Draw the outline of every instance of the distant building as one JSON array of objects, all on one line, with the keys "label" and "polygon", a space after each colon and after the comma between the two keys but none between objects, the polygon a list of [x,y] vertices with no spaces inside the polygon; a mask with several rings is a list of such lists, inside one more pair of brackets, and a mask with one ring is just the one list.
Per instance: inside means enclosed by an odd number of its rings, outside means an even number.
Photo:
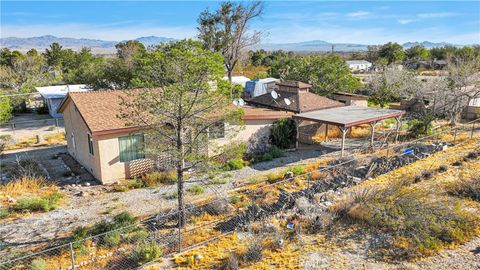
[{"label": "distant building", "polygon": [[83,92],[93,90],[89,88],[88,89],[87,85],[79,84],[81,85],[61,85],[41,87],[36,87],[36,89],[41,95],[44,99],[48,109],[50,115],[55,118],[61,118],[62,114],[57,111],[62,101],[66,96],[70,92]]},{"label": "distant building", "polygon": [[479,118],[480,116],[480,97],[476,98],[474,98],[470,99],[468,104],[464,110],[464,118],[469,120],[473,120]]},{"label": "distant building", "polygon": [[335,100],[343,103],[347,106],[353,106],[368,107],[368,97],[363,95],[353,94],[340,92],[336,92],[335,94],[334,92],[333,99]]},{"label": "distant building", "polygon": [[364,60],[349,60],[351,61],[346,61],[346,62],[349,67],[353,72],[366,71],[370,70],[372,66],[372,63],[369,62]]}]

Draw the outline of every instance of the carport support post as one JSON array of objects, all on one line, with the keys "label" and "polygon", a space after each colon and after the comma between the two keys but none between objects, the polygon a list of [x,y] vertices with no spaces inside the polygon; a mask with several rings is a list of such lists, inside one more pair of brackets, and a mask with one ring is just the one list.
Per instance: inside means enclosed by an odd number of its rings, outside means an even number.
[{"label": "carport support post", "polygon": [[345,144],[346,134],[348,130],[348,128],[344,127],[338,127],[340,130],[342,134],[341,147],[341,157],[344,157],[344,152]]},{"label": "carport support post", "polygon": [[325,134],[324,138],[325,136],[324,142],[327,142],[328,140],[328,128],[329,128],[328,124],[325,124]]},{"label": "carport support post", "polygon": [[395,143],[398,143],[398,139],[401,125],[401,116],[397,116],[399,117],[395,117],[396,123],[396,130],[395,139]]},{"label": "carport support post", "polygon": [[375,127],[377,123],[378,122],[374,122],[370,123],[371,128],[371,132],[370,145],[372,148],[374,145],[374,139],[375,131]]},{"label": "carport support post", "polygon": [[299,125],[301,120],[297,119],[293,119],[295,120],[296,130],[296,150],[298,150],[299,146]]}]

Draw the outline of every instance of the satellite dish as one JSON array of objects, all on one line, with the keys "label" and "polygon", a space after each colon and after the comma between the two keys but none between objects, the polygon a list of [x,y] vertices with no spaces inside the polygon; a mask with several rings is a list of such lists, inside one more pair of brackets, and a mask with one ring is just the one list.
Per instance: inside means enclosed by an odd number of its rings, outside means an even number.
[{"label": "satellite dish", "polygon": [[238,102],[237,100],[239,106],[243,107],[245,105],[245,101],[241,98],[239,100],[238,98]]},{"label": "satellite dish", "polygon": [[233,105],[238,106],[239,105],[239,101],[237,100],[233,100]]},{"label": "satellite dish", "polygon": [[273,99],[277,99],[279,96],[278,94],[274,89],[271,93],[271,95]]},{"label": "satellite dish", "polygon": [[285,98],[284,97],[284,101],[287,106],[288,106],[292,103],[291,102],[289,99]]}]

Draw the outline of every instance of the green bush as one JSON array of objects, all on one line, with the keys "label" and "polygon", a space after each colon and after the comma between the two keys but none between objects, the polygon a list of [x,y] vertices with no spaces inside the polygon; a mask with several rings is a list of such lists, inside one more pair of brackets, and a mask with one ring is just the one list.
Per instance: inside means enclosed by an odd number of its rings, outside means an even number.
[{"label": "green bush", "polygon": [[429,123],[427,127],[425,127],[425,125],[423,121],[415,119],[408,121],[407,125],[408,127],[408,135],[413,138],[418,138],[418,137],[432,134],[433,127],[433,123],[431,122]]},{"label": "green bush", "polygon": [[55,192],[48,196],[44,198],[38,197],[25,198],[19,199],[13,208],[16,211],[33,211],[31,212],[40,211],[47,212],[53,210],[57,207],[58,202],[63,196],[61,193]]},{"label": "green bush", "polygon": [[236,204],[240,201],[240,197],[238,195],[234,195],[230,197],[229,200],[231,204]]},{"label": "green bush", "polygon": [[156,243],[152,242],[150,243],[146,243],[136,246],[133,252],[132,257],[135,261],[141,264],[147,263],[152,261],[158,258],[162,255],[162,251],[160,247]]},{"label": "green bush", "polygon": [[91,235],[88,229],[84,227],[79,227],[74,230],[71,241],[74,242],[73,245],[74,248],[77,248],[82,247],[84,242],[82,241]]},{"label": "green bush", "polygon": [[210,185],[214,185],[225,184],[227,182],[225,178],[219,177],[215,177],[209,181],[208,184]]},{"label": "green bush", "polygon": [[271,132],[270,139],[273,145],[282,149],[290,148],[295,145],[296,135],[296,125],[293,119],[286,118],[282,118],[275,121],[271,128]]},{"label": "green bush", "polygon": [[227,170],[236,170],[241,169],[245,167],[245,162],[241,159],[232,159],[227,162],[226,167]]},{"label": "green bush", "polygon": [[133,179],[128,181],[126,187],[127,185],[128,189],[136,189],[145,187],[145,183],[142,181],[138,179]]},{"label": "green bush", "polygon": [[10,214],[9,210],[4,208],[0,208],[0,220],[3,219],[7,218]]},{"label": "green bush", "polygon": [[271,153],[267,152],[268,153],[263,154],[260,159],[259,161],[269,161],[273,160],[273,155]]},{"label": "green bush", "polygon": [[[97,224],[92,228],[91,233],[93,235],[95,235],[105,233],[113,230],[118,229],[132,225],[135,223],[135,219],[130,213],[126,212],[122,212],[115,216],[111,222],[103,221]],[[130,230],[125,230],[122,232],[126,232]]]},{"label": "green bush", "polygon": [[266,175],[267,179],[267,181],[271,183],[281,179],[283,178],[282,175],[274,173],[270,173]]},{"label": "green bush", "polygon": [[300,175],[305,173],[305,169],[301,166],[297,165],[290,167],[287,169],[292,172],[293,172],[294,175]]},{"label": "green bush", "polygon": [[213,157],[213,161],[217,163],[223,164],[229,161],[230,160],[239,159],[243,159],[245,156],[247,149],[247,144],[243,142],[234,142],[229,144],[222,147],[219,151],[220,154],[216,155]]},{"label": "green bush", "polygon": [[268,152],[269,153],[271,154],[273,158],[279,158],[284,156],[284,155],[283,151],[278,148],[274,146],[270,148]]},{"label": "green bush", "polygon": [[116,232],[111,232],[104,235],[103,239],[106,245],[110,247],[112,247],[116,246],[120,243],[122,239],[121,235],[119,231],[114,231]]},{"label": "green bush", "polygon": [[128,239],[132,242],[141,242],[145,240],[149,237],[149,233],[145,230],[143,229],[142,229],[132,232],[128,235]]},{"label": "green bush", "polygon": [[190,186],[187,190],[187,192],[191,193],[195,195],[199,195],[204,193],[204,188],[202,186],[198,185],[192,185],[194,186]]},{"label": "green bush", "polygon": [[37,259],[32,260],[30,264],[30,270],[46,270],[47,268],[47,264],[45,260],[41,258],[37,258]]},{"label": "green bush", "polygon": [[177,175],[175,170],[172,170],[168,171],[157,171],[146,174],[143,178],[144,184],[145,182],[145,186],[149,187],[156,186],[160,184],[166,184],[168,185],[173,184],[177,182]]}]

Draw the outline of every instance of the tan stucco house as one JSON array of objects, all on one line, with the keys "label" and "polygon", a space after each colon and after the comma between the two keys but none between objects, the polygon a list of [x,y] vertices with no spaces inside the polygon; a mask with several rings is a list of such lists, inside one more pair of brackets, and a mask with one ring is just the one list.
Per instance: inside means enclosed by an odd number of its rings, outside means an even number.
[{"label": "tan stucco house", "polygon": [[[130,178],[145,173],[153,168],[153,159],[145,155],[144,146],[147,139],[139,127],[129,127],[125,121],[117,117],[121,109],[121,97],[126,95],[124,91],[93,91],[84,93],[76,92],[69,93],[60,106],[58,111],[63,113],[65,125],[68,152],[96,178],[105,184],[113,183],[120,179]],[[257,138],[262,137],[268,140],[270,127],[276,119],[293,116],[292,112],[276,110],[251,106],[245,106],[243,117],[244,125],[238,126],[230,126],[224,123],[219,126],[211,139],[212,144],[223,145],[237,141],[248,142],[253,137]]]}]

